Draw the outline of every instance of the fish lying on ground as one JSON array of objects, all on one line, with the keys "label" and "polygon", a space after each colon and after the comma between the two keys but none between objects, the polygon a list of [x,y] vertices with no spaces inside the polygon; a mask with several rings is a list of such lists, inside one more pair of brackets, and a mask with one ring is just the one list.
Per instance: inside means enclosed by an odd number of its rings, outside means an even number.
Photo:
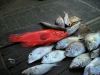
[{"label": "fish lying on ground", "polygon": [[9,39],[10,41],[10,42],[14,43],[18,43],[16,42],[23,43],[21,44],[25,47],[31,47],[43,45],[49,45],[55,43],[60,40],[70,35],[67,33],[68,32],[58,30],[50,29],[46,29],[44,30],[36,31],[23,33],[21,34],[14,34],[10,35]]},{"label": "fish lying on ground", "polygon": [[42,63],[54,63],[62,61],[65,57],[64,52],[66,51],[56,50],[54,51],[53,51],[44,56],[42,60]]},{"label": "fish lying on ground", "polygon": [[78,35],[85,36],[91,32],[92,31],[90,27],[87,25],[81,24],[77,32],[75,33]]},{"label": "fish lying on ground", "polygon": [[24,70],[23,72],[22,70],[22,74],[29,75],[42,75],[46,73],[51,70],[54,66],[58,66],[55,64],[39,64],[41,65],[37,65]]},{"label": "fish lying on ground", "polygon": [[56,47],[56,49],[66,49],[64,48],[68,47],[69,44],[75,41],[79,41],[83,38],[80,36],[70,36],[72,37],[68,37],[61,40],[57,42]]},{"label": "fish lying on ground", "polygon": [[68,27],[66,28],[66,32],[70,33],[68,34],[71,35],[77,31],[79,29],[81,22],[78,22],[73,25],[74,26]]},{"label": "fish lying on ground", "polygon": [[65,26],[63,18],[60,16],[56,19],[56,22],[55,23],[62,28],[65,28]]},{"label": "fish lying on ground", "polygon": [[29,54],[28,59],[28,63],[31,63],[36,61],[42,58],[43,56],[52,51],[53,45],[49,46],[47,46],[39,47],[35,49],[30,53]]},{"label": "fish lying on ground", "polygon": [[68,13],[64,12],[65,16],[64,17],[64,22],[66,26],[70,26],[71,24],[70,20],[69,19]]},{"label": "fish lying on ground", "polygon": [[91,63],[87,65],[84,70],[84,74],[82,75],[100,75],[100,57],[98,57],[96,58],[90,62]]},{"label": "fish lying on ground", "polygon": [[87,47],[89,51],[96,49],[100,44],[100,32],[96,32],[98,33],[91,33],[86,35],[85,38],[85,42]]},{"label": "fish lying on ground", "polygon": [[55,29],[64,30],[65,32],[66,29],[62,26],[58,25],[60,26],[52,24],[51,24],[47,22],[41,22],[40,24],[47,27]]},{"label": "fish lying on ground", "polygon": [[66,47],[65,55],[68,57],[75,57],[85,52],[86,51],[84,45],[80,42],[71,42],[73,43],[69,44],[67,48]]},{"label": "fish lying on ground", "polygon": [[93,59],[100,56],[100,48],[97,49],[90,52],[90,57]]},{"label": "fish lying on ground", "polygon": [[71,23],[71,26],[75,24],[77,22],[81,21],[81,19],[80,18],[76,16],[73,16],[69,18]]},{"label": "fish lying on ground", "polygon": [[89,56],[89,53],[86,53],[82,54],[78,56],[73,59],[71,64],[70,65],[70,69],[79,68],[77,69],[82,68],[83,68],[88,65],[91,61],[92,60]]}]

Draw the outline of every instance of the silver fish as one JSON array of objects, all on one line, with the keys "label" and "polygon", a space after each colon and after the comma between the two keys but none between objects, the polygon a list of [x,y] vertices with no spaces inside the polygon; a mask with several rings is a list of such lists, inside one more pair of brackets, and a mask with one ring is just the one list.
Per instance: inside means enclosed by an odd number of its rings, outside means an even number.
[{"label": "silver fish", "polygon": [[90,57],[93,59],[99,56],[100,56],[100,49],[99,48],[90,52]]},{"label": "silver fish", "polygon": [[57,42],[56,47],[56,49],[66,49],[64,48],[68,47],[69,44],[75,41],[79,41],[84,37],[78,36],[70,36],[72,37],[68,37],[61,40]]},{"label": "silver fish", "polygon": [[86,35],[85,38],[85,42],[87,47],[89,51],[96,49],[100,44],[100,33],[98,32],[96,33],[91,33]]},{"label": "silver fish", "polygon": [[60,26],[59,26],[52,24],[51,24],[47,22],[41,22],[41,24],[45,26],[50,28],[62,30],[66,30],[66,29]]},{"label": "silver fish", "polygon": [[62,61],[65,57],[64,52],[66,51],[56,50],[54,51],[53,51],[43,57],[42,62],[43,63],[54,63]]},{"label": "silver fish", "polygon": [[84,45],[80,42],[72,42],[66,49],[65,55],[68,57],[75,57],[85,52],[86,51]]},{"label": "silver fish", "polygon": [[63,18],[60,16],[56,19],[56,24],[62,28],[65,28],[65,26]]},{"label": "silver fish", "polygon": [[79,29],[81,22],[78,22],[76,23],[72,26],[71,27],[67,27],[66,30],[69,34],[70,35],[71,35],[77,31]]},{"label": "silver fish", "polygon": [[53,45],[49,46],[47,46],[39,47],[35,49],[29,54],[28,59],[28,63],[31,63],[36,61],[42,58],[43,56],[52,51]]},{"label": "silver fish", "polygon": [[82,75],[100,75],[100,57],[98,57],[96,58],[90,62],[91,63],[87,65],[84,70],[84,74]]},{"label": "silver fish", "polygon": [[85,54],[82,54],[78,56],[73,59],[71,64],[70,65],[71,70],[72,69],[77,68],[82,68],[86,66],[90,63],[92,59],[90,58],[88,53],[83,53]]},{"label": "silver fish", "polygon": [[42,75],[46,73],[51,70],[54,66],[58,66],[55,64],[39,64],[41,65],[37,65],[24,70],[23,72],[22,70],[22,74],[29,75]]},{"label": "silver fish", "polygon": [[68,13],[64,12],[65,16],[64,17],[64,22],[66,26],[70,26],[71,23],[69,19]]}]

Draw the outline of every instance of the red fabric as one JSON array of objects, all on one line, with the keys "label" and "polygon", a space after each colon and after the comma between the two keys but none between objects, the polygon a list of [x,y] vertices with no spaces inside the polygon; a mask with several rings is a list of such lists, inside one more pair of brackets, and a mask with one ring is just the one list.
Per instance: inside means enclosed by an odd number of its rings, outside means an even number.
[{"label": "red fabric", "polygon": [[29,32],[22,34],[14,34],[10,35],[9,40],[14,43],[15,42],[21,42],[24,47],[32,47],[40,45],[49,45],[58,41],[62,39],[63,39],[63,38],[68,36],[68,33],[63,31],[51,29],[48,29],[46,30],[37,31],[33,32]]}]

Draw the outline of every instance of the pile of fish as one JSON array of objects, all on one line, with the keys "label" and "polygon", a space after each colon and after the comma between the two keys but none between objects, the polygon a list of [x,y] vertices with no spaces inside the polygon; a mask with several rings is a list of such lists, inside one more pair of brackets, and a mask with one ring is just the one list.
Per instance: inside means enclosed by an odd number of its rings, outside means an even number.
[{"label": "pile of fish", "polygon": [[52,69],[53,67],[57,66],[57,63],[62,61],[66,58],[68,57],[73,58],[73,59],[69,67],[71,69],[76,69],[85,68],[84,71],[83,75],[100,75],[100,47],[99,49],[100,41],[100,32],[90,33],[88,33],[84,36],[78,35],[80,36],[71,35],[74,33],[78,30],[81,24],[81,19],[75,16],[69,18],[68,14],[65,11],[64,13],[65,15],[63,19],[60,15],[56,20],[56,23],[55,24],[51,24],[47,22],[41,22],[43,26],[44,25],[51,28],[56,29],[61,29],[66,31],[70,33],[70,36],[63,39],[59,41],[55,44],[50,45],[46,46],[42,46],[35,48],[30,54],[29,52],[28,60],[28,64],[34,63],[36,61],[42,59],[41,62],[41,64],[37,65],[34,66],[24,70],[23,72],[22,70],[22,74],[31,75],[42,75],[46,73]]}]

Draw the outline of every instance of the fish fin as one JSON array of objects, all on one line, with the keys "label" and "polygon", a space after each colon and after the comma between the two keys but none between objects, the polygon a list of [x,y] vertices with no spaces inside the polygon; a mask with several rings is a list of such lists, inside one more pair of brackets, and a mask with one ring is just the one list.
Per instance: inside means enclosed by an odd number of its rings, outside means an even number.
[{"label": "fish fin", "polygon": [[20,36],[16,34],[13,34],[9,36],[9,41],[12,42],[20,42],[19,38],[20,40]]}]

